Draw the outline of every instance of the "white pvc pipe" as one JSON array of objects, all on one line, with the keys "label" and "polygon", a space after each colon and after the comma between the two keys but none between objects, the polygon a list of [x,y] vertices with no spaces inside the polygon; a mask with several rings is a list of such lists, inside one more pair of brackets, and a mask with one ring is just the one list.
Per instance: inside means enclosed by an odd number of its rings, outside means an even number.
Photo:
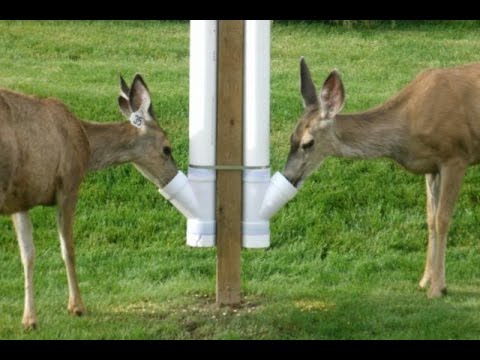
[{"label": "white pvc pipe", "polygon": [[186,218],[195,218],[200,212],[200,208],[195,195],[191,187],[187,178],[182,171],[178,171],[177,175],[164,187],[158,190],[162,196],[164,196],[166,200],[170,201]]},{"label": "white pvc pipe", "polygon": [[[158,191],[169,201],[187,218],[187,244],[194,247],[215,246],[215,169],[217,78],[217,20],[191,20],[190,25],[190,47],[189,130],[190,145],[189,150],[190,161],[188,179],[180,170],[171,182]],[[243,153],[245,169],[243,175],[243,246],[250,248],[264,248],[270,245],[269,219],[299,191],[281,174],[277,172],[270,180],[269,155],[270,70],[270,20],[246,20],[245,31],[244,114],[244,146]]]},{"label": "white pvc pipe", "polygon": [[298,189],[289,182],[280,172],[276,172],[272,178],[269,185],[264,198],[259,212],[259,216],[264,219],[268,220],[281,208],[298,193]]},{"label": "white pvc pipe", "polygon": [[190,81],[189,86],[189,160],[191,165],[200,166],[215,166],[216,125],[217,49],[217,20],[190,20],[190,73],[189,77]]},{"label": "white pvc pipe", "polygon": [[245,20],[245,50],[244,81],[244,142],[243,157],[244,165],[248,167],[265,167],[269,166],[270,160],[269,154],[270,110],[270,20]]},{"label": "white pvc pipe", "polygon": [[270,97],[270,20],[245,20],[244,88],[243,155],[245,169],[243,176],[243,210],[242,239],[243,247],[250,248],[267,248],[270,244],[270,233],[268,220],[259,216],[260,206],[270,182],[270,171],[269,167],[270,157],[269,149]]},{"label": "white pvc pipe", "polygon": [[190,165],[188,173],[189,181],[201,207],[200,213],[194,218],[189,217],[187,221],[187,244],[196,247],[207,247],[215,245],[215,171],[213,167],[215,163],[217,87],[217,20],[190,20],[190,58],[189,111],[189,157]]},{"label": "white pvc pipe", "polygon": [[189,167],[188,178],[199,205],[199,209],[198,216],[192,217],[188,217],[187,222],[187,245],[194,247],[210,247],[215,246],[215,181],[216,175],[214,170]]},{"label": "white pvc pipe", "polygon": [[261,205],[270,182],[270,170],[268,169],[244,170],[243,177],[243,208],[242,231],[242,246],[246,248],[267,248],[270,244],[270,231],[268,219],[260,216]]}]

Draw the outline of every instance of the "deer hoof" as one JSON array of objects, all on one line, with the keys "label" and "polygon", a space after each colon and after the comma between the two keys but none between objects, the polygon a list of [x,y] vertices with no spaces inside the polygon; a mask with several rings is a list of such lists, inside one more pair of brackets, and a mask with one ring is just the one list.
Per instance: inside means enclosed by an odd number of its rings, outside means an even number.
[{"label": "deer hoof", "polygon": [[68,312],[73,315],[80,316],[84,315],[85,313],[85,307],[82,305],[69,305],[68,308]]},{"label": "deer hoof", "polygon": [[428,277],[423,277],[419,283],[419,287],[422,289],[426,289],[430,282],[430,278]]},{"label": "deer hoof", "polygon": [[22,322],[23,326],[25,331],[31,331],[36,329],[37,327],[37,323],[35,318],[28,317],[30,318],[24,318]]},{"label": "deer hoof", "polygon": [[445,287],[438,289],[431,288],[428,294],[428,297],[431,299],[437,298],[441,298],[442,296],[447,295],[447,288]]}]

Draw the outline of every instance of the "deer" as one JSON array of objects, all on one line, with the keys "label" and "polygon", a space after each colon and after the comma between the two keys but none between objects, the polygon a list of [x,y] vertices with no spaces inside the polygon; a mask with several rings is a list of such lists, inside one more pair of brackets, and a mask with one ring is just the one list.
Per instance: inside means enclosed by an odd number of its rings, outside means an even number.
[{"label": "deer", "polygon": [[304,111],[290,137],[290,150],[282,174],[297,188],[301,187],[306,178],[316,170],[328,156],[361,159],[387,158],[392,160],[411,173],[426,176],[426,207],[428,230],[428,242],[425,268],[419,284],[420,288],[427,289],[428,298],[439,298],[447,293],[445,270],[445,257],[448,232],[455,206],[467,168],[480,162],[480,64],[470,64],[447,68],[435,68],[421,72],[407,85],[384,103],[363,112],[348,114],[340,114],[345,102],[345,89],[339,73],[336,69],[330,72],[318,94],[305,59],[300,58],[300,91],[304,104]]},{"label": "deer", "polygon": [[164,131],[159,124],[154,111],[149,90],[141,75],[137,73],[130,88],[121,75],[118,105],[123,115],[130,121],[122,121],[101,123],[82,120],[76,117],[63,102],[54,98],[41,98],[23,94],[0,88],[0,215],[11,215],[19,246],[24,273],[25,297],[22,324],[26,330],[36,329],[37,319],[34,301],[33,271],[35,254],[29,210],[38,205],[57,207],[57,224],[62,257],[66,267],[69,295],[67,308],[69,313],[80,316],[86,312],[81,297],[75,267],[73,228],[76,205],[80,186],[87,172],[100,170],[108,167],[131,162],[143,176],[159,188],[164,186],[178,173],[171,149],[171,145]]}]

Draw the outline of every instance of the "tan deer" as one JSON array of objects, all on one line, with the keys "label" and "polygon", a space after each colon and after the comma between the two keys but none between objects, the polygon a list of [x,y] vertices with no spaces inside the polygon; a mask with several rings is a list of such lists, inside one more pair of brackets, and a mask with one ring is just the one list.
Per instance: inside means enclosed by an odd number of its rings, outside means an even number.
[{"label": "tan deer", "polygon": [[333,70],[326,79],[318,96],[307,65],[302,57],[300,64],[301,92],[305,105],[305,110],[292,135],[290,152],[283,172],[286,178],[297,187],[318,167],[327,156],[358,158],[372,158],[385,157],[393,159],[407,170],[416,174],[426,174],[428,246],[425,270],[419,285],[423,288],[430,284],[429,297],[439,297],[446,292],[445,267],[445,255],[448,230],[454,207],[467,167],[480,162],[480,64],[474,64],[442,69],[434,69],[423,72],[401,91],[383,104],[370,110],[354,114],[339,114],[344,104],[345,92],[339,73]]},{"label": "tan deer", "polygon": [[86,311],[80,295],[75,269],[74,245],[72,231],[77,197],[80,185],[87,171],[99,170],[109,166],[130,162],[148,179],[160,188],[166,185],[178,172],[171,153],[170,144],[164,132],[158,124],[153,111],[149,90],[140,75],[136,75],[130,90],[121,77],[121,92],[118,101],[121,111],[130,121],[110,123],[96,123],[83,121],[75,117],[62,102],[54,99],[41,99],[5,90],[0,90],[0,213],[12,216],[20,248],[25,277],[25,305],[22,323],[28,329],[35,328],[37,321],[34,303],[33,270],[35,252],[32,236],[32,226],[27,211],[38,205],[56,205],[58,209],[58,228],[62,256],[66,266],[69,292],[68,312],[79,315]]}]

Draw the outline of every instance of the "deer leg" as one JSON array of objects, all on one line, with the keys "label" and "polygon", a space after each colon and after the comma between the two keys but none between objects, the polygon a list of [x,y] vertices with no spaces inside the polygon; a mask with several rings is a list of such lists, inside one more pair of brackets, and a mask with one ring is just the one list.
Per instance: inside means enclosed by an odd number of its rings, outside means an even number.
[{"label": "deer leg", "polygon": [[68,311],[79,316],[85,312],[85,308],[81,299],[75,267],[75,258],[73,236],[73,225],[76,203],[76,194],[67,196],[61,194],[57,194],[58,213],[57,222],[61,248],[62,257],[65,263],[66,267],[69,292]]},{"label": "deer leg", "polygon": [[434,250],[433,250],[436,245],[436,238],[435,219],[438,206],[439,192],[440,174],[427,174],[426,177],[427,217],[428,231],[428,243],[426,263],[424,273],[419,284],[420,288],[426,288],[430,281],[431,280],[433,256]]},{"label": "deer leg", "polygon": [[431,286],[428,295],[431,298],[439,297],[446,293],[445,264],[445,256],[448,231],[455,204],[461,187],[461,185],[467,166],[463,161],[453,161],[441,167],[440,174],[441,178],[440,183],[438,206],[435,216],[435,224],[436,242],[433,248],[431,282]]},{"label": "deer leg", "polygon": [[34,300],[33,275],[33,271],[35,252],[32,233],[32,225],[29,217],[28,212],[19,212],[12,215],[12,218],[20,249],[21,259],[24,268],[25,288],[25,297],[24,310],[22,324],[28,330],[36,328],[37,321]]}]

